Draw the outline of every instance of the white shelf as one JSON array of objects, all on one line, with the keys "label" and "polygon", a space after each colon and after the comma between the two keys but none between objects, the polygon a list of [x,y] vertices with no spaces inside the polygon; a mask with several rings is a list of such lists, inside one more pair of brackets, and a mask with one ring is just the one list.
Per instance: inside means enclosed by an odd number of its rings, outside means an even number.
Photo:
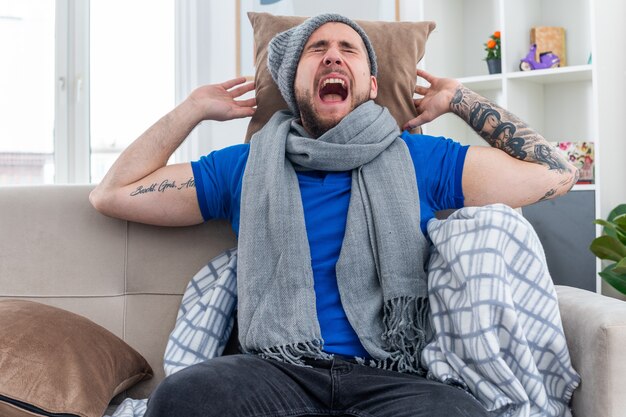
[{"label": "white shelf", "polygon": [[483,90],[500,89],[502,86],[503,74],[494,74],[492,75],[476,76],[460,78],[459,81],[465,86],[470,89],[475,90]]},{"label": "white shelf", "polygon": [[518,79],[541,84],[550,84],[583,81],[591,81],[592,77],[592,65],[579,65],[575,66],[528,71],[511,72],[506,74],[506,78],[511,79]]},{"label": "white shelf", "polygon": [[528,71],[518,71],[499,74],[485,75],[464,77],[457,79],[467,87],[474,90],[484,90],[501,89],[503,80],[519,80],[531,82],[538,84],[556,84],[574,82],[590,82],[592,79],[592,65],[580,65],[568,67],[556,68]]},{"label": "white shelf", "polygon": [[596,185],[594,184],[576,184],[578,185],[574,185],[571,191],[595,191],[596,189]]}]

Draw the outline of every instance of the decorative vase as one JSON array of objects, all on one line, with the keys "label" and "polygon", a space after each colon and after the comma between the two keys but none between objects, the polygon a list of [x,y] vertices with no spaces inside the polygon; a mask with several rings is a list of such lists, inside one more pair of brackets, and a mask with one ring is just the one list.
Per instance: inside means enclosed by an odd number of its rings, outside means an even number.
[{"label": "decorative vase", "polygon": [[488,66],[489,74],[497,74],[501,73],[501,59],[489,59],[487,60],[486,61]]}]

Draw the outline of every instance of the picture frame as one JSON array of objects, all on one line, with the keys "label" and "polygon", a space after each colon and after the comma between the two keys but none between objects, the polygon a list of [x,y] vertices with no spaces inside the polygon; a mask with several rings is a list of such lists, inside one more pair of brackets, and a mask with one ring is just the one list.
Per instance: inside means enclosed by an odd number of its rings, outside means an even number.
[{"label": "picture frame", "polygon": [[356,20],[393,21],[400,21],[400,0],[344,0],[340,2],[336,0],[317,0],[313,3],[309,0],[236,0],[235,23],[236,49],[236,71],[237,77],[245,76],[249,80],[254,79],[255,68],[254,45],[253,32],[247,16],[247,12],[267,12],[275,15],[292,16],[313,16],[321,13],[332,12],[341,14]]},{"label": "picture frame", "polygon": [[594,170],[595,160],[594,141],[559,141],[557,142],[551,142],[556,148],[568,161],[579,169],[579,178],[577,184],[595,184],[595,175]]}]

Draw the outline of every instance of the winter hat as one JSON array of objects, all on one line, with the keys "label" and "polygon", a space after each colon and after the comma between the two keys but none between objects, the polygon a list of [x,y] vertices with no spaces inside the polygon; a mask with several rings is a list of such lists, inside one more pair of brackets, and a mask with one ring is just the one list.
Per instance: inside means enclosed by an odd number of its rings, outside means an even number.
[{"label": "winter hat", "polygon": [[267,65],[273,79],[291,111],[298,118],[299,112],[295,96],[294,85],[297,67],[304,47],[312,33],[325,23],[334,22],[344,23],[354,29],[361,37],[365,45],[370,64],[371,74],[377,76],[377,65],[375,52],[368,37],[362,28],[354,21],[341,15],[328,13],[311,17],[299,25],[277,34],[270,42],[268,46],[268,60]]}]

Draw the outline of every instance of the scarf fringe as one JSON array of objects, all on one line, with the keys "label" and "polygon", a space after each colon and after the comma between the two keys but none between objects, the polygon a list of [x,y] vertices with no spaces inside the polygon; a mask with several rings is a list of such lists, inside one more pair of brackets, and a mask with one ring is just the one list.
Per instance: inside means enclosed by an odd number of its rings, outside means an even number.
[{"label": "scarf fringe", "polygon": [[[421,355],[422,351],[432,337],[433,333],[430,324],[430,313],[428,297],[405,296],[385,301],[383,323],[386,329],[382,335],[383,349],[391,354],[386,359],[375,359],[355,358],[358,364],[385,370],[422,375],[426,375],[426,370],[421,361]],[[308,367],[302,358],[308,358],[328,360],[332,359],[333,355],[322,351],[323,341],[319,340],[307,341],[259,349],[256,353],[261,357],[295,365]]]},{"label": "scarf fringe", "polygon": [[300,366],[308,367],[303,360],[304,357],[316,359],[329,360],[333,358],[333,355],[322,352],[323,341],[319,340],[314,340],[312,341],[295,343],[271,347],[261,349],[256,352],[259,356],[265,359],[269,359]]},{"label": "scarf fringe", "polygon": [[424,375],[426,371],[421,362],[421,352],[433,336],[430,324],[430,309],[427,297],[404,296],[385,301],[383,322],[385,329],[382,335],[383,348],[392,354],[384,360],[370,360],[369,365],[374,367],[408,373],[413,373]]}]

